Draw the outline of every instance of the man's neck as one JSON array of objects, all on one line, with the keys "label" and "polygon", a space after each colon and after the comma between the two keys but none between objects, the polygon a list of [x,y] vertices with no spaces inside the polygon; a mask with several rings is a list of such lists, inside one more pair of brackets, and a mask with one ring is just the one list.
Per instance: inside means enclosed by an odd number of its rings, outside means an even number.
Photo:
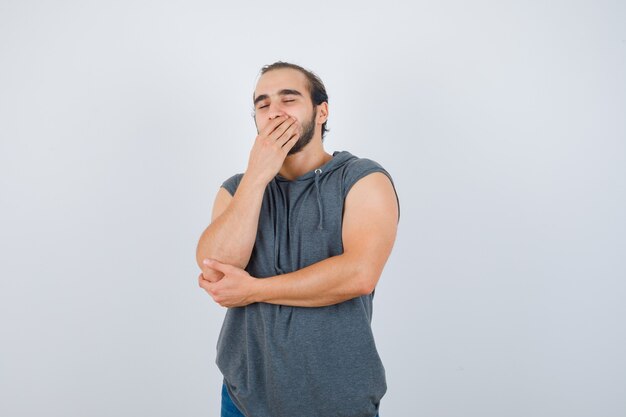
[{"label": "man's neck", "polygon": [[293,180],[306,173],[320,167],[332,159],[333,156],[325,151],[320,142],[317,147],[314,142],[311,142],[301,151],[295,154],[287,156],[278,174],[289,180]]}]

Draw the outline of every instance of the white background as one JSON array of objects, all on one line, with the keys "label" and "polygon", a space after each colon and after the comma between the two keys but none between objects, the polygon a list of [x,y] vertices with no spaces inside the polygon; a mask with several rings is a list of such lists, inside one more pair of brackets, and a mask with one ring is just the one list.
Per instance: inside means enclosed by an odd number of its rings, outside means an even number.
[{"label": "white background", "polygon": [[622,1],[414,2],[347,2],[69,1],[41,2],[0,0],[0,416],[40,416],[218,416],[221,376],[214,362],[216,341],[224,312],[197,285],[196,242],[209,221],[214,194],[223,180],[244,169],[255,133],[251,97],[260,67],[278,60],[292,61],[318,73],[328,88],[330,113],[326,150],[345,150],[377,161],[393,175],[401,201],[400,234],[376,292],[373,328],[388,380],[388,392],[381,404],[381,416],[478,417],[626,416],[626,119],[626,6]]}]

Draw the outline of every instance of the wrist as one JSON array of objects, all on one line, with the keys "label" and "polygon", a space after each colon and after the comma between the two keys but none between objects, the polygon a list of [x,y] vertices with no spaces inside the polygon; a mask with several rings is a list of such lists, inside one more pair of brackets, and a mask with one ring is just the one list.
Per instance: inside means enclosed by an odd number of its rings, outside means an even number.
[{"label": "wrist", "polygon": [[265,178],[262,176],[254,173],[249,170],[246,170],[241,180],[241,184],[246,184],[252,187],[257,188],[265,189],[267,185],[274,177],[269,178]]},{"label": "wrist", "polygon": [[261,302],[265,302],[267,298],[266,297],[267,287],[268,281],[264,278],[256,278],[252,287],[252,293],[251,297],[253,303]]}]

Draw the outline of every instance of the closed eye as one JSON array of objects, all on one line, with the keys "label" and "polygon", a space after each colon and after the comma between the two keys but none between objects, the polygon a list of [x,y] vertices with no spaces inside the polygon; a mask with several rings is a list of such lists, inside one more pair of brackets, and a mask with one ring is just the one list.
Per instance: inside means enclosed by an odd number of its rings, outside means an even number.
[{"label": "closed eye", "polygon": [[[287,103],[289,102],[293,102],[296,100],[294,99],[286,99],[288,100],[284,100],[282,101]],[[266,105],[259,106],[259,109],[262,109],[268,107],[267,103]]]}]

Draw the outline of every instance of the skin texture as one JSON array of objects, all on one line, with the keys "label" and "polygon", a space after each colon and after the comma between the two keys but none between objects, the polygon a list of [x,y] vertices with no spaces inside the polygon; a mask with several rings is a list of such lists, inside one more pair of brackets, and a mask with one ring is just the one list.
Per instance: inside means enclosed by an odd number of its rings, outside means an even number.
[{"label": "skin texture", "polygon": [[[244,269],[248,262],[253,248],[264,189],[277,173],[288,179],[293,179],[321,166],[333,157],[322,148],[321,125],[328,119],[328,106],[326,102],[314,107],[307,88],[307,79],[298,71],[290,68],[269,71],[258,80],[254,96],[264,98],[255,104],[255,122],[259,133],[251,149],[247,169],[234,197],[220,187],[213,206],[212,221],[200,238],[196,256],[198,264],[202,271],[198,278],[199,285],[220,305],[226,307],[244,306],[256,302],[308,307],[332,305],[373,291],[391,252],[397,231],[398,208],[394,190],[388,177],[381,173],[372,173],[359,180],[350,190],[345,201],[342,233],[344,252],[294,272],[262,279],[250,276]],[[290,155],[289,151],[296,143],[303,131],[302,126],[311,122],[314,127],[313,137],[299,152]],[[301,94],[284,94],[286,91],[295,91]]]}]

